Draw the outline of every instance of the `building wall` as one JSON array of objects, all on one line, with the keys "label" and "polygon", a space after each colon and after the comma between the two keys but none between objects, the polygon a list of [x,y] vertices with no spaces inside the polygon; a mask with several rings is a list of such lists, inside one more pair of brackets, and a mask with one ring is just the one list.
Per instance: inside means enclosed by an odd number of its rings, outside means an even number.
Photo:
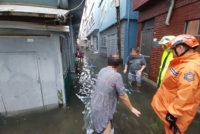
[{"label": "building wall", "polygon": [[[130,48],[136,46],[137,29],[138,23],[137,25],[138,13],[137,11],[133,12],[132,9],[132,1],[130,0],[120,1],[120,2],[120,8],[121,28],[121,55],[123,56],[124,62],[125,63],[127,57],[129,56],[130,52],[129,53]],[[101,15],[99,29],[101,35],[100,40],[100,47],[101,45],[100,53],[105,54],[109,55],[111,52],[109,49],[109,43],[110,45],[109,38],[109,33],[111,36],[111,33],[115,33],[115,41],[116,45],[115,50],[114,48],[113,52],[117,52],[116,48],[117,50],[117,33],[116,22],[117,24],[116,15],[116,9],[114,5],[114,1],[105,1],[101,4],[100,9],[100,17]],[[105,36],[106,34],[106,45],[104,45],[102,48],[102,44],[105,44],[104,42],[102,43],[102,35]],[[107,6],[105,11],[103,10],[102,10],[105,5]],[[110,32],[106,33],[104,33],[108,31]],[[110,37],[113,39],[114,37]],[[103,18],[102,16],[103,13]],[[107,47],[108,45],[108,49]]]},{"label": "building wall", "polygon": [[65,37],[61,36],[60,39],[61,46],[62,60],[63,75],[64,79],[67,75],[68,74],[68,70],[70,69],[70,51],[69,47],[70,49],[69,44],[69,39]]},{"label": "building wall", "polygon": [[86,36],[89,36],[94,30],[99,28],[99,7],[98,9],[99,4],[99,0],[95,1],[90,1],[93,3],[90,5],[90,9],[88,6],[87,12],[88,10],[85,20],[87,21],[86,30]]},{"label": "building wall", "polygon": [[124,45],[125,43],[124,48],[124,65],[125,63],[127,58],[130,54],[130,49],[136,46],[137,35],[138,31],[138,24],[137,20],[129,20],[129,23],[128,20],[125,20],[125,29],[124,33],[125,31],[124,38]]},{"label": "building wall", "polygon": [[[117,53],[118,52],[117,41],[117,28],[116,26],[112,26],[108,28],[100,33],[100,38],[101,42],[100,47],[100,54],[106,56],[107,58],[110,54],[114,53]],[[125,27],[126,21],[122,21],[121,24],[121,55],[124,56],[124,52],[125,38]],[[102,41],[104,42],[103,45],[104,44],[102,47]],[[103,41],[103,38],[105,38],[105,41]]]},{"label": "building wall", "polygon": [[[116,17],[116,11],[115,4],[115,0],[110,1],[108,0],[104,0],[100,7],[100,21],[99,28],[100,32],[111,26],[117,22]],[[138,18],[138,12],[133,12],[131,6],[130,7],[131,3],[131,0],[120,0],[120,17],[121,21],[123,19],[128,19],[126,18],[137,20]],[[103,11],[103,7],[105,7],[104,9]]]},{"label": "building wall", "polygon": [[[200,5],[200,1],[196,0],[176,0],[175,3],[175,7],[172,14],[169,27],[165,25],[165,23],[166,18],[168,9],[170,5],[169,1],[165,0],[160,0],[155,3],[147,8],[144,9],[139,12],[139,16],[138,23],[139,21],[138,27],[138,31],[137,46],[140,46],[140,42],[142,26],[143,22],[152,18],[155,18],[154,29],[154,38],[157,38],[159,41],[163,36],[168,35],[175,35],[183,34],[185,31],[185,26],[186,22],[190,20],[199,19],[200,17],[200,11],[199,13]],[[158,75],[162,50],[161,48],[156,48],[152,47],[151,51],[150,68],[149,74],[148,76],[151,80],[156,81]],[[196,36],[199,40],[200,42],[200,36]]]},{"label": "building wall", "polygon": [[139,7],[149,1],[150,0],[133,0],[133,9],[135,9]]},{"label": "building wall", "polygon": [[[117,35],[117,27],[115,26],[111,26],[113,27],[108,28],[105,30],[101,32],[100,33],[100,38],[101,42],[100,47],[100,54],[104,56],[108,57],[111,52],[110,51],[110,40],[108,39],[110,35],[114,36],[115,34],[115,38]],[[115,52],[117,51],[116,47],[118,46],[114,46],[113,51]],[[116,42],[116,38],[115,39],[114,41]]]},{"label": "building wall", "polygon": [[[105,43],[103,42],[102,41],[102,35],[104,36],[108,36],[110,35],[104,34],[104,33],[108,31],[108,29],[113,29],[114,26],[115,32],[114,32],[116,35],[110,38],[115,38],[116,47],[117,49],[117,39],[116,41],[117,35],[117,31],[116,24],[117,20],[116,17],[116,13],[115,0],[97,0],[99,1],[94,0],[90,0],[91,5],[84,9],[84,14],[82,20],[80,34],[82,36],[87,36],[90,41],[88,41],[88,44],[92,45],[96,51],[98,47],[99,54],[100,53],[103,55],[108,56],[110,53],[107,47],[109,41],[108,37],[106,37]],[[137,21],[138,17],[138,13],[137,11],[133,12],[132,9],[132,0],[120,0],[120,9],[121,29],[121,36],[122,54],[123,58],[126,58],[129,54],[129,48],[136,45],[134,40],[136,39],[137,33],[137,23],[134,23]],[[91,18],[90,20],[92,13],[94,22],[92,26],[89,26],[88,23],[91,22]],[[95,37],[96,39],[97,37],[98,44],[94,42]],[[113,32],[112,31],[108,32],[109,34]],[[106,45],[102,46],[102,44],[105,44],[107,44]],[[133,28],[134,30],[130,29],[128,28]],[[118,50],[114,50],[114,52],[116,51]],[[86,4],[88,3],[87,1]]]}]

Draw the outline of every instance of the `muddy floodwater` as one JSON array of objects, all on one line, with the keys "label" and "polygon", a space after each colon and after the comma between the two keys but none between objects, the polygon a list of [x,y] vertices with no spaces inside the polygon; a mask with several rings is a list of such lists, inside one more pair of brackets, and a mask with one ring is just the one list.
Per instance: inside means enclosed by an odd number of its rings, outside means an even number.
[{"label": "muddy floodwater", "polygon": [[[6,117],[0,115],[0,134],[94,134],[91,125],[89,118],[90,112],[89,101],[90,103],[90,97],[94,87],[98,73],[100,69],[106,66],[107,62],[106,58],[100,56],[96,53],[90,51],[86,51],[85,54],[84,63],[78,64],[76,73],[71,75],[72,79],[70,95],[69,101],[66,107],[34,111],[34,112],[22,114]],[[163,134],[163,125],[162,123],[154,112],[150,104],[153,96],[156,92],[156,88],[147,82],[143,81],[140,90],[136,91],[135,87],[131,88],[128,84],[126,75],[122,74],[123,68],[119,71],[122,75],[127,92],[131,101],[132,105],[142,112],[139,118],[134,115],[119,101],[116,112],[114,115],[113,125],[114,127],[111,133],[118,134]],[[190,125],[186,134],[200,134],[200,114],[197,114],[191,125]]]}]

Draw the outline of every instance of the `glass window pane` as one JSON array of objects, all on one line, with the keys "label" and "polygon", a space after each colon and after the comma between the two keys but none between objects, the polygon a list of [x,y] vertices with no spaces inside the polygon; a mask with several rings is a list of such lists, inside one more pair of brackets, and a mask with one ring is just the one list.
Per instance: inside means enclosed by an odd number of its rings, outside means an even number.
[{"label": "glass window pane", "polygon": [[154,19],[150,19],[150,20],[144,22],[143,25],[143,29],[141,30],[152,29],[154,26]]},{"label": "glass window pane", "polygon": [[195,20],[193,21],[189,21],[188,23],[187,30],[187,34],[190,34],[196,36],[194,35],[198,35],[199,27],[199,22],[200,24],[199,20]]}]

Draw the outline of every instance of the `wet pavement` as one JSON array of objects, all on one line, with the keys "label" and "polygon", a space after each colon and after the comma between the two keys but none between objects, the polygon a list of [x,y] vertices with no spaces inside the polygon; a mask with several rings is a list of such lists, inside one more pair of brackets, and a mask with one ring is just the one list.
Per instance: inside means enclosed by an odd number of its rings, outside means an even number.
[{"label": "wet pavement", "polygon": [[[90,110],[89,108],[90,96],[93,90],[99,70],[107,65],[107,59],[100,56],[89,51],[87,51],[84,59],[84,63],[78,66],[76,74],[72,74],[72,80],[73,82],[71,87],[70,98],[67,107],[63,108],[57,108],[50,110],[41,110],[36,112],[18,115],[7,117],[0,116],[0,134],[87,134],[92,133],[86,130],[91,128],[90,119],[89,121]],[[113,125],[114,127],[114,134],[163,134],[163,125],[162,123],[154,112],[150,105],[152,98],[156,91],[155,87],[144,81],[143,82],[139,92],[137,92],[135,87],[131,88],[127,82],[127,76],[122,73],[123,67],[120,71],[124,80],[126,88],[130,90],[130,92],[127,92],[131,101],[132,105],[137,108],[141,112],[141,116],[138,118],[134,115],[119,101],[116,112],[114,115]],[[197,114],[194,120],[190,126],[186,134],[200,134],[200,114]]]}]

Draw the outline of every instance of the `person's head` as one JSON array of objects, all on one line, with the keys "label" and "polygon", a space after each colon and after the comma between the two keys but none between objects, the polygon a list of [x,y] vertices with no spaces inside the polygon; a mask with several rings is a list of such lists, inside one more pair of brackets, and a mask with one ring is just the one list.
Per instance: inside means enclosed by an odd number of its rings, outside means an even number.
[{"label": "person's head", "polygon": [[139,53],[139,47],[134,47],[136,48],[131,48],[130,51],[131,55],[134,57],[138,55]]},{"label": "person's head", "polygon": [[162,37],[162,38],[158,43],[162,48],[164,50],[168,49],[168,44],[171,40],[175,38],[175,36],[166,36]]},{"label": "person's head", "polygon": [[111,66],[113,69],[118,70],[119,70],[120,67],[123,63],[123,59],[121,57],[120,58],[118,54],[111,54],[108,58],[108,66]]},{"label": "person's head", "polygon": [[194,53],[196,48],[200,45],[199,44],[197,40],[194,36],[186,34],[181,35],[177,36],[168,44],[169,49],[170,47],[171,49],[174,57],[178,57],[183,56],[187,54]]}]

